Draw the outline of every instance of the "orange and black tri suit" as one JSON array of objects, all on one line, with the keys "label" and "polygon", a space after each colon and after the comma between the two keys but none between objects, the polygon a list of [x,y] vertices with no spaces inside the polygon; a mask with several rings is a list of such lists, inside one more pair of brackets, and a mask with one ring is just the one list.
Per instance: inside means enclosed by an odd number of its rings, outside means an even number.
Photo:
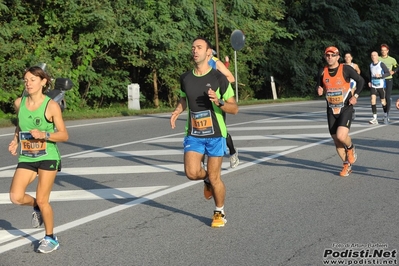
[{"label": "orange and black tri suit", "polygon": [[319,86],[323,87],[326,96],[327,108],[327,115],[330,135],[336,134],[337,128],[340,126],[344,126],[350,129],[352,117],[353,106],[349,104],[349,100],[353,95],[350,86],[350,79],[353,79],[357,85],[355,94],[359,94],[363,88],[364,84],[364,80],[351,66],[347,65],[339,64],[339,66],[335,68],[328,68],[327,66],[321,69],[319,73],[319,77],[317,84],[317,89]]}]

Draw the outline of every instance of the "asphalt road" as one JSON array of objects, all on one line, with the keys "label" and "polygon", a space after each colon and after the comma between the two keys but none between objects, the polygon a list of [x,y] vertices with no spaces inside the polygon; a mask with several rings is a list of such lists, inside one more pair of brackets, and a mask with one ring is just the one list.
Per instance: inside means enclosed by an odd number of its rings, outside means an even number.
[{"label": "asphalt road", "polygon": [[[0,146],[2,150],[0,165],[0,265],[259,265],[332,265],[332,261],[341,260],[342,265],[378,265],[384,261],[392,260],[391,266],[397,263],[396,251],[399,247],[398,211],[399,203],[399,110],[391,110],[391,125],[368,125],[371,114],[368,98],[361,98],[351,132],[359,156],[351,175],[344,178],[338,175],[342,166],[328,133],[324,101],[313,101],[240,107],[239,115],[227,117],[229,131],[239,152],[240,164],[236,169],[230,169],[227,155],[224,160],[222,174],[227,190],[225,209],[228,221],[225,227],[216,229],[210,227],[214,203],[203,198],[203,183],[190,181],[184,176],[183,165],[182,142],[186,113],[180,116],[175,131],[169,127],[169,114],[76,121],[67,121],[70,140],[59,145],[63,158],[62,171],[58,176],[51,195],[51,200],[55,215],[55,230],[61,245],[60,250],[47,254],[36,253],[37,242],[44,236],[43,228],[30,228],[31,208],[11,205],[8,198],[8,191],[17,160],[7,152],[7,148],[14,128],[0,128]],[[27,191],[34,194],[35,183]]]}]

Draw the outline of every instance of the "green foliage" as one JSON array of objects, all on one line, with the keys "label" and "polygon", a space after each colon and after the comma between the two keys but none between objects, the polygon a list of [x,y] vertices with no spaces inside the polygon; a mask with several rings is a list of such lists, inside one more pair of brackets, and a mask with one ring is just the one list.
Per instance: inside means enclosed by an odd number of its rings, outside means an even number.
[{"label": "green foliage", "polygon": [[[143,105],[149,108],[153,107],[174,106],[178,98],[179,76],[192,67],[190,48],[192,40],[198,36],[204,36],[218,46],[221,59],[228,55],[232,61],[230,69],[234,74],[236,67],[240,99],[270,98],[270,76],[274,76],[277,85],[279,97],[313,95],[317,69],[323,65],[322,53],[327,45],[336,45],[342,52],[351,51],[364,74],[368,72],[369,55],[372,50],[379,50],[380,41],[391,45],[391,55],[398,58],[398,29],[399,19],[397,12],[399,5],[398,1],[388,0],[379,1],[369,0],[360,1],[264,0],[217,0],[218,39],[215,35],[213,0],[126,0],[60,1],[18,0],[8,1],[0,0],[0,110],[4,113],[13,113],[13,102],[23,91],[22,77],[24,69],[39,62],[46,62],[52,78],[67,77],[73,81],[75,87],[65,95],[69,110],[93,109],[121,104],[127,105],[127,86],[131,83],[139,83]],[[230,35],[236,29],[242,30],[247,38],[244,48],[237,52],[237,67],[234,62],[234,51],[230,44]]]}]

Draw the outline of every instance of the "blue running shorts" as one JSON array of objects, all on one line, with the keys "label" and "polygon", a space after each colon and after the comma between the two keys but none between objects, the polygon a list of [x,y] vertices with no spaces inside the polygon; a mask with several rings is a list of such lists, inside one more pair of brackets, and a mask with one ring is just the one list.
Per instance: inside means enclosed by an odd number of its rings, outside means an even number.
[{"label": "blue running shorts", "polygon": [[227,149],[226,140],[224,137],[206,138],[202,138],[190,136],[186,136],[184,139],[183,143],[184,149],[184,153],[188,152],[189,151],[193,151],[202,154],[204,154],[210,157],[219,157],[223,156],[227,153]]}]

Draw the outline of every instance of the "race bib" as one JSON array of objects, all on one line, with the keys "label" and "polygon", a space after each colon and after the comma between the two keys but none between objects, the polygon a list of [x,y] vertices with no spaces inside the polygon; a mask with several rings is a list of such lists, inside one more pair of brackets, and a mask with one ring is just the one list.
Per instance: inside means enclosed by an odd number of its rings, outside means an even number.
[{"label": "race bib", "polygon": [[344,99],[342,90],[338,91],[331,91],[326,93],[326,98],[329,104],[329,107],[332,108],[343,107],[344,105]]},{"label": "race bib", "polygon": [[20,154],[25,156],[32,157],[36,158],[47,154],[47,144],[46,140],[40,139],[34,139],[30,132],[19,132],[20,146]]},{"label": "race bib", "polygon": [[335,114],[339,114],[341,110],[341,109],[344,105],[344,99],[342,90],[338,90],[340,91],[331,91],[326,93],[326,98],[328,102],[329,107],[332,109],[334,115]]},{"label": "race bib", "polygon": [[372,79],[371,81],[373,89],[374,88],[383,88],[384,86],[384,80],[382,79]]},{"label": "race bib", "polygon": [[214,133],[214,129],[210,110],[204,110],[206,111],[195,112],[191,112],[191,126],[192,124],[191,135],[194,136],[198,136],[213,135]]}]

